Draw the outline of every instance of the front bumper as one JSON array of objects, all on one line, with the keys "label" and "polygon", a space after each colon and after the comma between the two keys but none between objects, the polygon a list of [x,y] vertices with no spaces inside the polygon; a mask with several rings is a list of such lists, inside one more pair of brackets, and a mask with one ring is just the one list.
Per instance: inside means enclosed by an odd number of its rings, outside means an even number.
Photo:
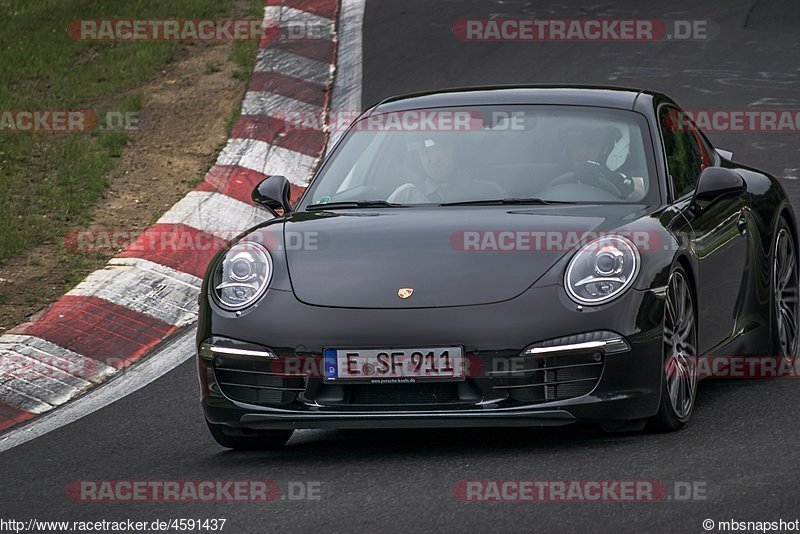
[{"label": "front bumper", "polygon": [[[386,428],[496,426],[559,426],[578,422],[622,422],[654,416],[658,408],[661,384],[663,299],[650,291],[632,291],[606,306],[579,311],[558,286],[533,288],[517,299],[497,304],[453,308],[389,310],[339,309],[310,306],[297,301],[290,292],[271,291],[255,311],[241,318],[227,316],[201,303],[204,312],[198,333],[199,344],[213,337],[242,340],[264,347],[276,357],[254,354],[205,354],[198,358],[204,412],[209,422],[237,430],[324,428]],[[292,375],[285,375],[286,362],[319,362],[326,347],[452,346],[462,345],[473,369],[464,382],[355,386],[325,383],[314,365],[294,365]],[[615,331],[630,349],[606,354],[599,346],[587,346],[559,353],[559,347],[587,340],[584,332]],[[522,355],[526,346],[566,336],[573,336],[559,346]],[[504,373],[512,361],[522,373]],[[542,302],[558,303],[542,311]]]},{"label": "front bumper", "polygon": [[407,428],[479,427],[550,426],[561,426],[575,423],[576,419],[566,410],[474,411],[476,410],[459,412],[437,411],[423,412],[363,413],[338,413],[304,414],[289,413],[285,415],[273,413],[250,413],[243,415],[237,423],[227,426],[239,426],[255,430],[296,428],[309,429]]}]

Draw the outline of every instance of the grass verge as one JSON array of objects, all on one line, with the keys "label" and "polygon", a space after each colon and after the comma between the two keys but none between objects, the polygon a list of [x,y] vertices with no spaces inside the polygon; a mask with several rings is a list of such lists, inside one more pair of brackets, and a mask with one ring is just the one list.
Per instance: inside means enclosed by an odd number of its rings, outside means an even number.
[{"label": "grass verge", "polygon": [[83,228],[132,230],[146,227],[201,180],[224,145],[225,119],[238,116],[241,95],[256,59],[256,41],[230,43],[154,42],[122,43],[72,41],[66,29],[74,19],[262,18],[264,0],[235,0],[224,5],[216,0],[104,1],[0,0],[0,65],[0,114],[5,110],[92,109],[102,121],[108,111],[117,116],[141,110],[139,129],[133,132],[97,130],[87,134],[17,133],[0,131],[0,261],[0,334],[61,296],[91,272],[104,266],[115,250],[79,250],[64,245],[65,234]]},{"label": "grass verge", "polygon": [[[142,95],[133,94],[110,109],[102,107],[102,102],[115,101],[114,96],[123,93],[162,69],[173,59],[178,41],[123,42],[95,42],[72,40],[66,29],[74,19],[190,19],[239,17],[256,18],[261,16],[261,2],[245,2],[245,13],[231,13],[243,5],[212,0],[106,0],[98,1],[30,0],[22,1],[0,0],[0,11],[6,15],[0,19],[0,110],[52,110],[93,109],[103,118],[107,110],[121,113],[138,111],[142,104]],[[108,185],[108,175],[128,140],[128,133],[121,131],[95,131],[91,133],[24,133],[0,131],[0,229],[0,260],[18,255],[35,246],[52,243],[56,245],[67,229],[87,224],[90,211]],[[252,41],[235,43],[233,55],[239,67],[232,76],[245,80],[251,71],[257,44]]]}]

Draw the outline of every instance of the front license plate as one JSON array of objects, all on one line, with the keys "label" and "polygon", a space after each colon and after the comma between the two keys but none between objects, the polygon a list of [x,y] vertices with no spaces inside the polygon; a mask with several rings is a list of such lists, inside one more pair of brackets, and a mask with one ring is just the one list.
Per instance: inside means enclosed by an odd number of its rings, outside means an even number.
[{"label": "front license plate", "polygon": [[463,380],[465,375],[463,351],[462,347],[440,347],[436,348],[392,349],[324,349],[325,373],[325,381],[338,381],[352,383],[413,383],[419,380],[454,381]]}]

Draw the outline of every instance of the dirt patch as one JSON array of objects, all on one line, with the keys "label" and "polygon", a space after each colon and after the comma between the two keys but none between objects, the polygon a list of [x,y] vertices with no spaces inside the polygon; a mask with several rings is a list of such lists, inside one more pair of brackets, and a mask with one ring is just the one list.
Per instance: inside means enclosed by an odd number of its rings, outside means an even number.
[{"label": "dirt patch", "polygon": [[[109,186],[93,210],[90,228],[101,230],[111,229],[134,230],[146,228],[198,183],[213,163],[219,150],[226,140],[226,126],[234,111],[240,104],[246,84],[233,74],[242,68],[233,59],[233,44],[212,44],[181,45],[176,52],[175,60],[161,73],[110,102],[97,106],[113,109],[114,102],[121,102],[131,94],[142,93],[143,101],[138,117],[138,129],[132,133],[115,169],[109,178]],[[0,333],[18,324],[53,301],[91,272],[103,266],[118,251],[105,249],[88,252],[76,252],[65,248],[64,243],[50,243],[29,250],[21,256],[4,260],[0,265]]]}]

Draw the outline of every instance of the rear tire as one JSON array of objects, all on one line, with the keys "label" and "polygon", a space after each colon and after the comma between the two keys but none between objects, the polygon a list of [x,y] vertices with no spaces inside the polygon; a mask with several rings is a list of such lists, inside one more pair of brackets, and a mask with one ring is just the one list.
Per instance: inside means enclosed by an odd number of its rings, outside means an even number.
[{"label": "rear tire", "polygon": [[670,276],[667,291],[664,319],[663,346],[663,362],[661,374],[661,390],[659,410],[649,422],[650,429],[659,432],[667,432],[681,429],[691,417],[694,407],[697,390],[697,340],[695,306],[694,296],[688,276],[682,266],[677,266]]},{"label": "rear tire", "polygon": [[284,430],[268,430],[255,432],[245,435],[233,434],[226,431],[224,425],[214,424],[207,421],[208,428],[212,436],[218,444],[224,447],[237,450],[269,450],[281,448],[289,440],[293,433],[292,429]]}]

